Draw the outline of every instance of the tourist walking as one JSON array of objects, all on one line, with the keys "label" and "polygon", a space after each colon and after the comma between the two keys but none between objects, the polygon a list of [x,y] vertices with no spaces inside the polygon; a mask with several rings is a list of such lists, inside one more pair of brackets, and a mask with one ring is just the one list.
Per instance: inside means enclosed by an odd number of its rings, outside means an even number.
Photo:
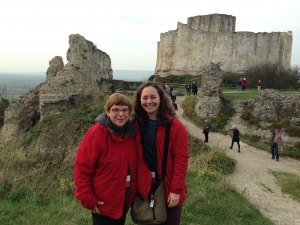
[{"label": "tourist walking", "polygon": [[171,99],[172,101],[172,92],[174,88],[172,84],[170,84],[170,90],[169,90]]},{"label": "tourist walking", "polygon": [[144,185],[153,193],[159,185],[162,173],[161,172],[163,157],[165,135],[167,127],[170,126],[170,140],[168,146],[168,151],[165,178],[165,197],[167,208],[167,221],[164,225],[180,225],[182,206],[186,199],[186,175],[187,171],[189,154],[188,153],[188,134],[186,129],[182,123],[175,116],[175,112],[170,100],[168,98],[157,83],[149,81],[144,83],[138,88],[134,98],[134,108],[133,123],[138,128],[140,133],[144,159],[148,167],[149,177],[145,176],[146,181],[142,181],[138,180],[138,185]]},{"label": "tourist walking", "polygon": [[194,81],[192,85],[192,94],[195,96],[197,96],[197,92],[198,88],[197,87],[197,83]]},{"label": "tourist walking", "polygon": [[245,91],[246,85],[247,85],[247,81],[246,78],[243,78],[241,86],[242,86],[241,91]]},{"label": "tourist walking", "polygon": [[186,88],[186,92],[187,96],[190,96],[191,94],[191,90],[192,88],[190,84],[188,84],[184,87]]},{"label": "tourist walking", "polygon": [[240,92],[241,91],[242,79],[241,77],[237,83],[237,87],[236,92]]},{"label": "tourist walking", "polygon": [[176,101],[177,91],[176,89],[175,91],[175,87],[173,87],[173,91],[171,91],[171,98],[172,102],[175,102]]},{"label": "tourist walking", "polygon": [[276,161],[279,161],[279,152],[278,148],[281,143],[282,145],[283,138],[282,140],[282,136],[279,134],[279,130],[277,129],[275,129],[274,133],[270,141],[271,149],[272,159],[275,159],[276,156]]},{"label": "tourist walking", "polygon": [[111,93],[112,94],[116,93],[115,92],[115,89],[113,84],[112,83],[110,87]]},{"label": "tourist walking", "polygon": [[211,127],[211,125],[209,121],[209,120],[206,119],[203,127],[203,132],[205,136],[205,141],[204,142],[208,143],[208,135],[210,131]]},{"label": "tourist walking", "polygon": [[258,92],[262,91],[261,90],[262,85],[261,80],[258,80],[257,89],[258,87]]},{"label": "tourist walking", "polygon": [[236,126],[235,124],[233,127],[233,133],[231,146],[228,148],[232,149],[233,147],[234,142],[237,142],[238,148],[238,152],[240,152],[240,143],[239,143],[240,141],[239,134],[240,136],[239,131]]}]

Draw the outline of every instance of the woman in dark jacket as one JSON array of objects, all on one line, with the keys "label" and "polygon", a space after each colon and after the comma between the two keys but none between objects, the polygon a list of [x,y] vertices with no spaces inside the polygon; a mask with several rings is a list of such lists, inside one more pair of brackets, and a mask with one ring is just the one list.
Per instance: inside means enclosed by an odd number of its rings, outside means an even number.
[{"label": "woman in dark jacket", "polygon": [[238,148],[238,152],[240,152],[240,145],[239,141],[240,141],[239,135],[239,131],[236,126],[235,124],[233,127],[233,133],[231,146],[228,148],[232,149],[234,142],[237,142]]},{"label": "woman in dark jacket", "polygon": [[135,95],[134,102],[134,116],[133,123],[139,131],[141,136],[142,152],[146,163],[148,167],[148,176],[143,176],[146,181],[142,180],[138,180],[138,187],[141,183],[149,189],[153,193],[160,184],[165,135],[167,125],[170,124],[170,139],[168,147],[168,153],[166,171],[164,183],[165,183],[165,194],[167,210],[167,221],[164,225],[180,225],[182,206],[186,199],[186,175],[188,163],[188,136],[187,131],[183,124],[176,118],[174,108],[171,104],[171,102],[158,84],[150,81],[142,84],[138,89]]}]

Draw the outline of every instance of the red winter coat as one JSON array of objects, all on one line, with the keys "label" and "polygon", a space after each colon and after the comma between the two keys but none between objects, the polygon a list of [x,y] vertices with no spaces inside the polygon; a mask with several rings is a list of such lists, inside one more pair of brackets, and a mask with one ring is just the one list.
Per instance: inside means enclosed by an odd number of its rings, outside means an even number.
[{"label": "red winter coat", "polygon": [[[160,122],[156,135],[157,163],[158,175],[161,179],[162,163],[164,147],[164,141],[166,128],[166,124],[171,123],[170,135],[170,139],[168,151],[167,165],[165,179],[165,191],[166,203],[170,192],[181,195],[180,197],[178,205],[182,205],[186,199],[186,175],[187,171],[189,154],[188,153],[188,134],[186,129],[180,121],[176,118],[169,117]],[[145,199],[151,188],[151,178],[150,171],[147,166],[146,171],[148,172],[142,171],[141,172],[148,175],[139,176],[138,181],[138,191]],[[138,129],[143,127],[144,119],[142,118],[137,118],[133,120],[134,126]],[[145,186],[147,184],[147,189],[145,190]],[[138,172],[140,173],[140,168]],[[144,192],[148,191],[147,193]]]},{"label": "red winter coat", "polygon": [[247,82],[247,80],[242,80],[242,82],[241,86],[246,86]]},{"label": "red winter coat", "polygon": [[131,125],[131,121],[128,122],[124,139],[114,133],[112,125],[105,112],[97,117],[97,123],[91,127],[84,137],[78,149],[75,164],[74,179],[76,187],[75,197],[79,199],[83,207],[89,209],[93,209],[97,204],[99,200],[105,203],[97,206],[101,214],[114,219],[121,218],[124,204],[127,174],[129,169],[131,174],[130,191],[127,204],[127,210],[131,205],[136,194],[137,170],[138,167],[137,148],[141,146],[136,144],[139,136],[136,129]]}]

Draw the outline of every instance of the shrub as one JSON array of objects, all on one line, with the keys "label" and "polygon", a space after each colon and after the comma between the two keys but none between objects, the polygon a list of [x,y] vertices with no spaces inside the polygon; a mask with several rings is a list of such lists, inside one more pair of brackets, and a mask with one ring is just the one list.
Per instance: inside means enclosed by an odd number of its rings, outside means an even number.
[{"label": "shrub", "polygon": [[223,174],[228,174],[233,172],[235,167],[236,161],[226,155],[225,151],[219,150],[212,150],[208,157],[208,168],[215,171],[219,172]]}]

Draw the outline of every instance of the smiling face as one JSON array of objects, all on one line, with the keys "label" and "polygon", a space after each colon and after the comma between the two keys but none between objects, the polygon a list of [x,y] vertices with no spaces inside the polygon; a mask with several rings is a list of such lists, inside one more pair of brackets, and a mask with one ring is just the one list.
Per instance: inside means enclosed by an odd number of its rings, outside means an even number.
[{"label": "smiling face", "polygon": [[129,107],[127,106],[120,105],[116,105],[114,104],[106,113],[108,117],[110,117],[111,122],[116,126],[119,128],[121,128],[126,124],[129,119]]},{"label": "smiling face", "polygon": [[142,108],[147,112],[149,118],[153,120],[157,120],[157,114],[160,103],[160,99],[161,100],[159,95],[157,89],[151,86],[144,88],[141,94],[141,100],[140,98]]}]

